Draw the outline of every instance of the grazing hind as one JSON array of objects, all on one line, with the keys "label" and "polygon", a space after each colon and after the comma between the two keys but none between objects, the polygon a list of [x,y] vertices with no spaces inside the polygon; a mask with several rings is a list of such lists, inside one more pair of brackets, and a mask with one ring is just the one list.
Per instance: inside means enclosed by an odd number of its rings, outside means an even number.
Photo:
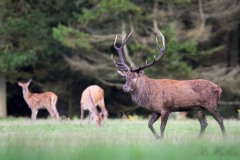
[{"label": "grazing hind", "polygon": [[[104,97],[104,90],[98,86],[96,85],[92,85],[88,87],[83,91],[80,102],[81,106],[80,105],[81,111],[81,119],[80,123],[82,122],[84,114],[84,110],[88,110],[89,112],[89,123],[88,121],[89,125],[92,118],[95,120],[97,126],[99,127],[101,123],[102,115],[104,119],[104,123],[106,123],[108,114],[108,112],[105,106]],[[97,109],[97,107],[98,105],[101,110],[100,114]]]}]

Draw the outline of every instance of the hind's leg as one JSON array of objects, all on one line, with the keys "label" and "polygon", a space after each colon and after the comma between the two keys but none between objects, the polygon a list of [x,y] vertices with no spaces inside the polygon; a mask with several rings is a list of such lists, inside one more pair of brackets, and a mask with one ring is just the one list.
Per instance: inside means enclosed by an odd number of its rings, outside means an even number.
[{"label": "hind's leg", "polygon": [[38,112],[38,110],[34,109],[32,109],[31,122],[32,126],[33,125],[36,119]]},{"label": "hind's leg", "polygon": [[55,106],[51,109],[53,109],[54,114],[56,117],[58,121],[58,123],[60,123],[60,119],[59,114],[56,108],[56,106]]},{"label": "hind's leg", "polygon": [[56,98],[52,101],[51,105],[53,112],[57,119],[59,124],[60,124],[60,120],[59,115],[57,108],[57,102],[58,98]]},{"label": "hind's leg", "polygon": [[89,110],[88,121],[88,126],[90,126],[92,118],[93,118],[91,112]]},{"label": "hind's leg", "polygon": [[105,104],[104,99],[102,99],[99,104],[99,106],[101,109],[101,114],[103,114],[104,122],[104,124],[106,124],[108,116],[108,112],[105,106]]},{"label": "hind's leg", "polygon": [[84,116],[84,110],[82,106],[80,107],[81,109],[81,113],[80,120],[80,124],[81,126]]},{"label": "hind's leg", "polygon": [[53,107],[48,108],[50,107],[46,107],[47,109],[47,110],[51,116],[52,122],[53,124],[54,122],[54,118],[55,114],[53,109],[51,108]]}]

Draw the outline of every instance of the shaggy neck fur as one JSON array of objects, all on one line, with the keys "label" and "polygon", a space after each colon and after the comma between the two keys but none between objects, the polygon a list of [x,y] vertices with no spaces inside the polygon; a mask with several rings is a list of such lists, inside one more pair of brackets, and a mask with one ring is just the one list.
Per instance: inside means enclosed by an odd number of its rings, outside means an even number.
[{"label": "shaggy neck fur", "polygon": [[148,98],[150,93],[150,89],[148,85],[151,80],[151,79],[147,78],[149,77],[144,76],[140,76],[137,80],[136,89],[130,93],[131,95],[132,100],[139,105],[143,107],[147,108],[151,107],[149,106],[150,102],[149,104],[150,99]]}]

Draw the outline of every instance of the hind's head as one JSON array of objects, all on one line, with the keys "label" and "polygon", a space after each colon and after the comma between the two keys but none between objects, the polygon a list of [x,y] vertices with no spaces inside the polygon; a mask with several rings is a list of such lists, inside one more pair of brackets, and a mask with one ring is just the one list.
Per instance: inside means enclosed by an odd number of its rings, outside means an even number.
[{"label": "hind's head", "polygon": [[31,78],[29,81],[24,83],[19,81],[18,84],[20,86],[24,89],[27,89],[30,84],[32,80]]}]

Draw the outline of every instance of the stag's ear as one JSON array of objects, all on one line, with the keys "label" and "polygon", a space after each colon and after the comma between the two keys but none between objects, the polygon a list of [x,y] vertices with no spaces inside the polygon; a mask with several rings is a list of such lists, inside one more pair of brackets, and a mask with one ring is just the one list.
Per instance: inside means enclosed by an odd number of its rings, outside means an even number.
[{"label": "stag's ear", "polygon": [[140,70],[138,74],[139,77],[143,75],[144,75],[144,71],[142,70]]},{"label": "stag's ear", "polygon": [[118,69],[118,73],[122,76],[126,76],[127,72],[125,71],[119,71]]}]

